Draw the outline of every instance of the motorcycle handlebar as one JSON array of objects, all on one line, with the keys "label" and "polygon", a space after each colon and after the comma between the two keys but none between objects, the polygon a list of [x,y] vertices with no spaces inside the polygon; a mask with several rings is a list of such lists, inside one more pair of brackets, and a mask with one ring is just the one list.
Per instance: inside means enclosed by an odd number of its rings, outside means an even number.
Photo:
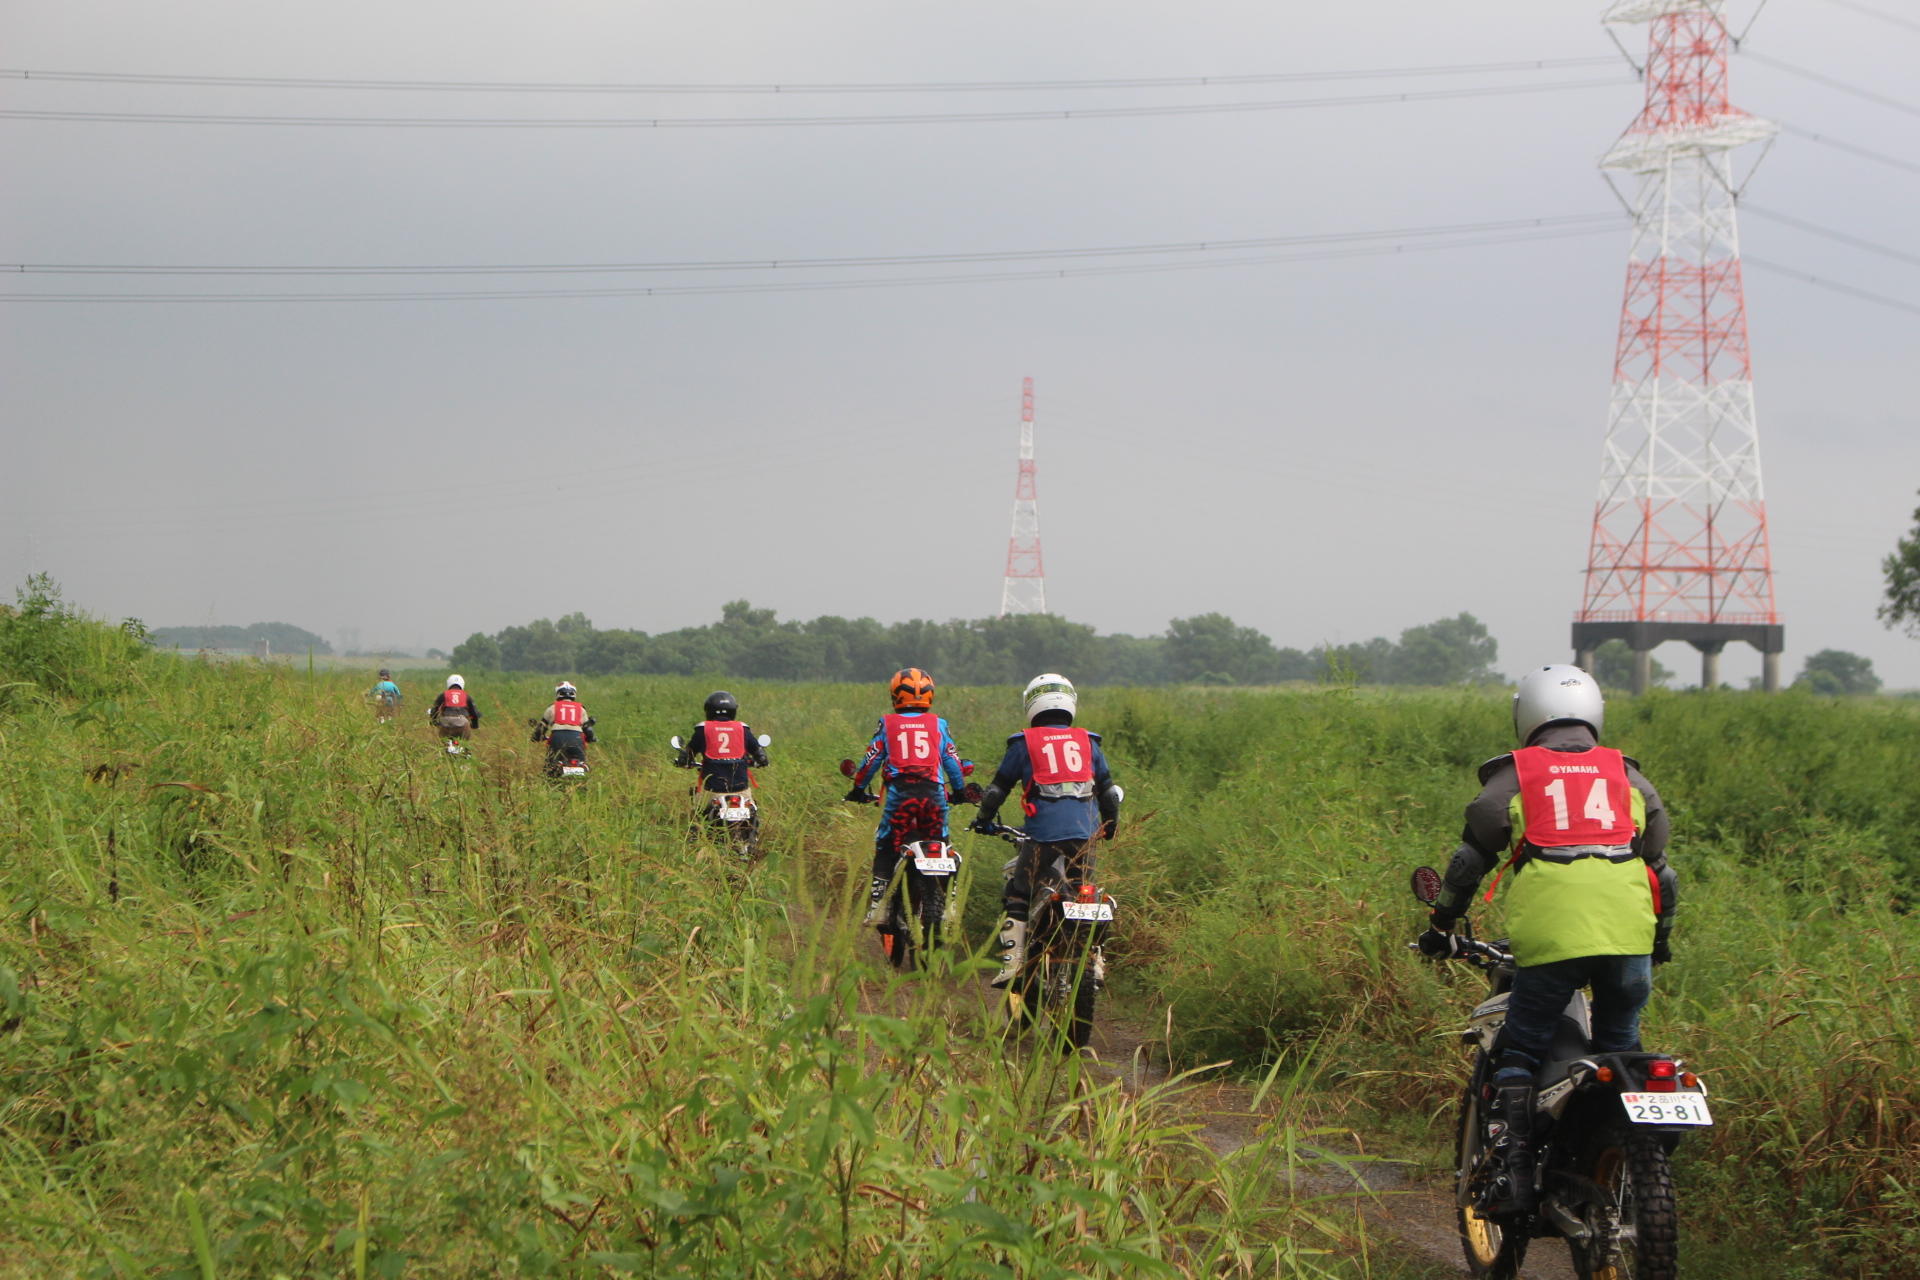
[{"label": "motorcycle handlebar", "polygon": [[[1483,942],[1460,934],[1449,934],[1451,952],[1445,957],[1432,957],[1436,960],[1463,960],[1477,967],[1488,967],[1512,962],[1512,955],[1509,949],[1498,943]],[[1421,950],[1419,943],[1415,941],[1407,944],[1409,949],[1417,952]]]}]

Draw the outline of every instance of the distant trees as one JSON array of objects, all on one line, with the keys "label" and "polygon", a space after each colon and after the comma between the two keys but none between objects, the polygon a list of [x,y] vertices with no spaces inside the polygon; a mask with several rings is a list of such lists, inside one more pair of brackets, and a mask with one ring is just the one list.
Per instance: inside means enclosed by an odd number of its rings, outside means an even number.
[{"label": "distant trees", "polygon": [[1883,681],[1873,672],[1871,659],[1850,652],[1826,648],[1806,658],[1802,671],[1792,683],[1818,694],[1833,696],[1874,693],[1880,689]]},{"label": "distant trees", "polygon": [[165,648],[251,651],[260,640],[266,640],[274,653],[302,653],[310,650],[317,654],[332,654],[331,644],[318,635],[287,623],[277,622],[258,622],[245,627],[236,626],[166,627],[150,629],[149,637],[156,646]]},{"label": "distant trees", "polygon": [[1175,620],[1161,636],[1098,635],[1092,627],[1049,614],[938,622],[919,618],[885,626],[871,618],[818,617],[809,621],[780,621],[774,612],[741,600],[726,603],[717,623],[651,635],[634,630],[598,630],[580,613],[471,636],[452,651],[454,668],[538,672],[549,675],[695,674],[781,680],[878,681],[904,665],[919,665],[956,684],[1018,683],[1051,669],[1087,684],[1192,684],[1268,685],[1290,681],[1345,679],[1382,683],[1467,684],[1495,680],[1496,643],[1480,622],[1468,613],[1405,630],[1397,643],[1382,637],[1356,644],[1303,650],[1276,647],[1268,636],[1216,612]]},{"label": "distant trees", "polygon": [[1920,638],[1920,507],[1913,512],[1914,527],[1896,543],[1895,550],[1881,561],[1885,587],[1885,599],[1876,614],[1887,627],[1899,626],[1910,638]]}]

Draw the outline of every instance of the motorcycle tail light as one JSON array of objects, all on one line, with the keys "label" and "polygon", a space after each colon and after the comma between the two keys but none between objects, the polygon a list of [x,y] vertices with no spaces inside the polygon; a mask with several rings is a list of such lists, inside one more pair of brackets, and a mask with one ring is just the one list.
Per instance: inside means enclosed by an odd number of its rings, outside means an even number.
[{"label": "motorcycle tail light", "polygon": [[1665,1059],[1655,1059],[1648,1064],[1645,1088],[1646,1092],[1677,1092],[1677,1066],[1673,1061]]},{"label": "motorcycle tail light", "polygon": [[1078,902],[1091,904],[1098,901],[1098,891],[1097,886],[1090,884],[1081,884],[1078,891]]}]

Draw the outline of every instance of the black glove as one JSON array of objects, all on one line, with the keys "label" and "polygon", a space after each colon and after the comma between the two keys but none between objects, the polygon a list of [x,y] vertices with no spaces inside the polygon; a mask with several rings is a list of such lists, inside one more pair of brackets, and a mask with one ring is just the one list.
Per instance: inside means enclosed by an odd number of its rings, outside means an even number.
[{"label": "black glove", "polygon": [[860,804],[873,803],[875,798],[872,794],[862,787],[856,786],[851,788],[844,798],[848,802]]},{"label": "black glove", "polygon": [[1110,841],[1114,838],[1117,828],[1117,820],[1109,820],[1102,823],[1097,834],[1100,839]]},{"label": "black glove", "polygon": [[674,763],[676,767],[685,768],[689,768],[693,767],[693,761],[690,753],[683,751],[676,756]]},{"label": "black glove", "polygon": [[991,817],[983,813],[976,816],[968,825],[968,829],[976,833],[990,835],[995,833],[996,821]]},{"label": "black glove", "polygon": [[1422,955],[1432,959],[1448,959],[1455,953],[1456,935],[1431,927],[1418,936],[1417,944]]},{"label": "black glove", "polygon": [[1651,961],[1655,964],[1665,964],[1671,962],[1672,956],[1670,941],[1668,937],[1663,936],[1655,939],[1651,953]]},{"label": "black glove", "polygon": [[760,768],[765,768],[769,766],[769,759],[763,752],[751,760],[754,766]]},{"label": "black glove", "polygon": [[1460,917],[1459,913],[1436,907],[1430,912],[1429,921],[1430,930],[1441,933],[1450,933]]}]

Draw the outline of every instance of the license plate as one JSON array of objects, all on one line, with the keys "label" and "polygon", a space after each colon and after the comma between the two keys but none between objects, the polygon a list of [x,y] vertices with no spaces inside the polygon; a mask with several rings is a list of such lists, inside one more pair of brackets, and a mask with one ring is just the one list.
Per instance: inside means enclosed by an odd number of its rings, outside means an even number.
[{"label": "license plate", "polygon": [[720,815],[724,821],[733,822],[740,822],[749,820],[752,816],[752,810],[744,807],[738,808],[727,807],[720,809]]},{"label": "license plate", "polygon": [[580,765],[566,765],[561,769],[562,776],[572,777],[577,776],[584,776],[587,772],[586,766]]},{"label": "license plate", "polygon": [[1096,903],[1062,902],[1063,917],[1069,920],[1090,921],[1110,921],[1114,918],[1112,905],[1108,903]]},{"label": "license plate", "polygon": [[1704,1092],[1642,1093],[1621,1093],[1621,1099],[1632,1122],[1644,1124],[1709,1126],[1713,1123]]},{"label": "license plate", "polygon": [[938,856],[915,857],[914,862],[920,873],[934,875],[948,875],[958,873],[958,858],[954,856]]}]

